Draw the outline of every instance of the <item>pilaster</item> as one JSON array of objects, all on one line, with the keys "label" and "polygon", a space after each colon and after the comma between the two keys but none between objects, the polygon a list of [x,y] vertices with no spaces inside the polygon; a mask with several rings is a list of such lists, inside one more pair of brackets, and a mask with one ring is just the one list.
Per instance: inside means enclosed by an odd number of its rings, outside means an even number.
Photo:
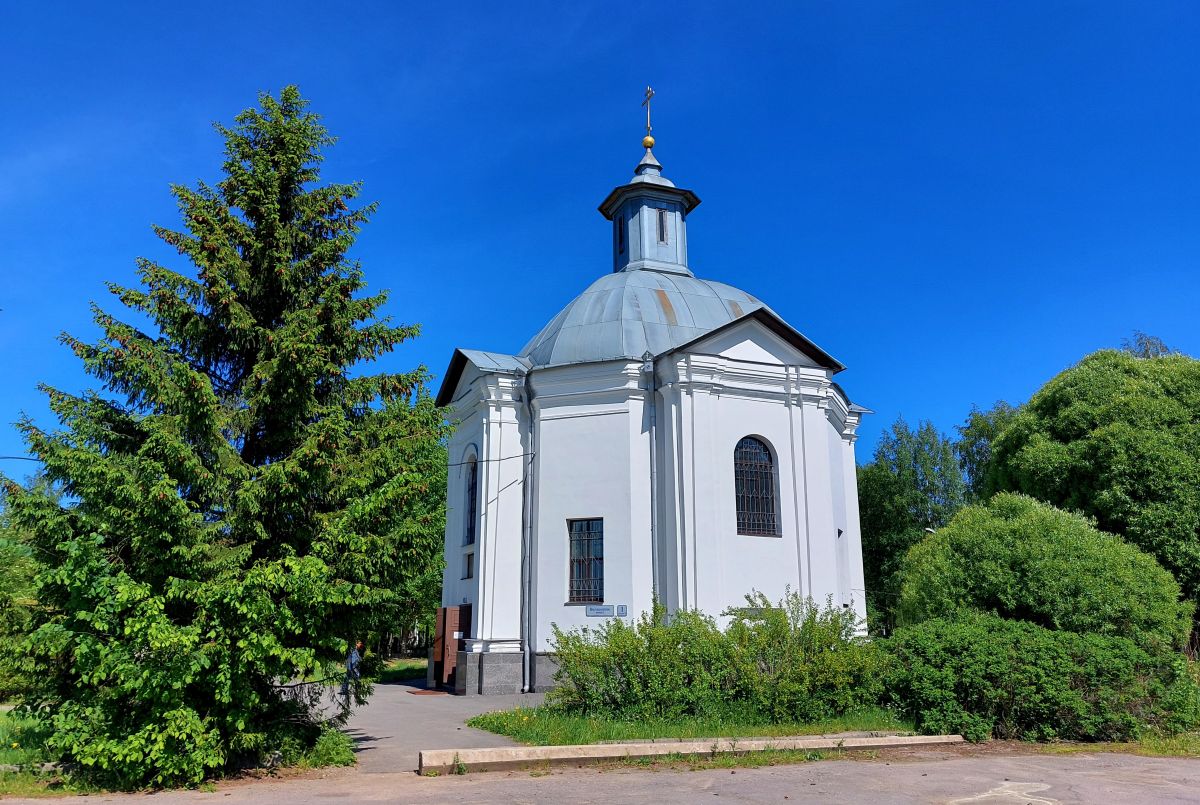
[{"label": "pilaster", "polygon": [[822,605],[830,594],[837,600],[836,557],[837,528],[833,510],[833,494],[830,472],[828,439],[830,435],[827,416],[830,386],[828,379],[808,378],[798,374],[798,392],[803,438],[804,485],[807,526],[807,553],[809,560],[808,576],[810,587],[809,594],[818,605]]}]

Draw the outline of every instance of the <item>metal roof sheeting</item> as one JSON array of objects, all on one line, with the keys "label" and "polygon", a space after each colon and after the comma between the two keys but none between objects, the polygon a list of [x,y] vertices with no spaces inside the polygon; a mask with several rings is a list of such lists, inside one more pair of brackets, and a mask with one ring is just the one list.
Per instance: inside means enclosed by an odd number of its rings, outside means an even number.
[{"label": "metal roof sheeting", "polygon": [[688,275],[650,270],[616,272],[600,278],[556,315],[516,356],[481,350],[456,349],[437,396],[437,405],[448,404],[468,363],[487,373],[521,374],[532,369],[613,360],[640,360],[648,353],[656,357],[684,348],[739,321],[754,319],[824,367],[837,373],[845,366],[791,327],[757,298],[730,286]]},{"label": "metal roof sheeting", "polygon": [[640,359],[646,352],[661,355],[759,309],[770,310],[759,299],[730,286],[681,274],[641,270],[609,274],[600,278],[555,316],[519,353],[534,367],[541,367],[619,359]]},{"label": "metal roof sheeting", "polygon": [[514,373],[524,372],[530,368],[529,362],[522,358],[506,354],[480,350],[460,349],[459,352],[468,360],[482,371]]}]

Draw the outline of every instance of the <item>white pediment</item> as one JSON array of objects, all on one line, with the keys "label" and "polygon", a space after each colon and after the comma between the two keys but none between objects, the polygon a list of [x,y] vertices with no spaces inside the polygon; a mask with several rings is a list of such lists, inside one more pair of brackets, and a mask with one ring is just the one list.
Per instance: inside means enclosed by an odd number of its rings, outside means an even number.
[{"label": "white pediment", "polygon": [[816,368],[821,365],[770,330],[760,321],[754,318],[748,319],[723,329],[709,337],[693,343],[686,351],[695,354],[719,355],[728,359],[761,364],[802,366]]}]

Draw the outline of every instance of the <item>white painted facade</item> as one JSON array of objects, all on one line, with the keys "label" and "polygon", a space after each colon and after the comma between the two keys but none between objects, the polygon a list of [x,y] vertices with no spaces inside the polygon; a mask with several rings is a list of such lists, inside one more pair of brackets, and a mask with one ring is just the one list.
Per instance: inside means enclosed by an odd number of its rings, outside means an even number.
[{"label": "white painted facade", "polygon": [[[777,600],[790,588],[821,603],[828,599],[866,619],[854,452],[855,430],[865,409],[852,405],[831,377],[843,367],[753,297],[725,286],[694,279],[687,267],[684,221],[699,200],[662,178],[649,150],[633,182],[614,190],[601,210],[618,226],[631,226],[627,242],[646,243],[653,210],[667,207],[671,230],[657,239],[677,238],[672,257],[648,261],[637,254],[613,259],[619,276],[600,279],[517,356],[459,350],[452,362],[439,397],[457,426],[449,445],[450,465],[443,604],[472,604],[469,650],[487,652],[549,651],[553,623],[563,629],[596,625],[608,616],[606,605],[630,620],[649,609],[655,594],[670,611],[696,608],[716,617],[756,589]],[[747,435],[767,444],[773,459],[777,536],[739,534],[735,488],[734,447]],[[603,607],[569,603],[569,520],[603,520]],[[472,461],[478,469],[474,541],[467,545],[470,477]]]}]

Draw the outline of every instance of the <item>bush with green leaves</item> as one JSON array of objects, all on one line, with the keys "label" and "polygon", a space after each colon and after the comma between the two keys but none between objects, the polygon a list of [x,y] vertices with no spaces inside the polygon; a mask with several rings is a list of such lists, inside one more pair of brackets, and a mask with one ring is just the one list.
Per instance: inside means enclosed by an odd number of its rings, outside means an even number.
[{"label": "bush with green leaves", "polygon": [[723,633],[712,618],[688,610],[669,615],[659,603],[631,625],[614,619],[597,628],[564,632],[555,627],[553,647],[559,665],[558,686],[547,695],[547,704],[568,713],[624,718],[728,717],[747,723],[817,720],[839,716],[875,705],[878,696],[883,656],[856,636],[854,614],[830,606],[820,607],[792,592],[782,601],[774,604],[761,594],[748,595],[746,607],[729,610],[730,624]]},{"label": "bush with green leaves", "polygon": [[426,371],[372,373],[368,365],[419,332],[381,315],[387,294],[367,294],[362,266],[348,254],[375,207],[357,204],[359,184],[320,184],[321,152],[335,142],[293,86],[217,128],[225,140],[224,176],[216,183],[173,187],[183,220],[180,229],[155,228],[159,238],[192,265],[183,272],[141,259],[138,287],[109,286],[134,324],[95,307],[99,339],[91,344],[65,334],[63,340],[103,388],[77,395],[45,388],[61,426],[48,430],[25,418],[18,427],[63,499],[8,482],[6,511],[33,551],[37,605],[21,652],[31,666],[25,713],[39,722],[51,751],[105,786],[192,784],[210,774],[273,754],[290,738],[309,749],[320,737],[328,714],[288,682],[333,674],[350,641],[379,626],[385,614],[399,612],[405,578],[426,572],[441,546],[439,506],[427,504],[444,474],[444,417],[425,391]]},{"label": "bush with green leaves", "polygon": [[898,611],[901,625],[951,616],[963,608],[1029,621],[1051,629],[1126,637],[1151,652],[1179,650],[1190,632],[1193,604],[1180,600],[1180,585],[1149,554],[1097,529],[1087,519],[1020,495],[1001,493],[985,504],[963,508],[950,523],[912,548],[905,557]]},{"label": "bush with green leaves", "polygon": [[1200,361],[1179,354],[1162,354],[1162,350],[1142,351],[1143,356],[1111,350],[1096,352],[1047,382],[993,441],[985,485],[988,491],[1018,491],[1060,507],[1095,517],[1098,527],[1146,550],[1176,577],[1189,599],[1200,600]]},{"label": "bush with green leaves", "polygon": [[775,606],[761,592],[747,596],[747,607],[729,610],[733,618],[726,631],[731,667],[731,695],[759,717],[772,722],[807,722],[828,719],[876,705],[881,694],[881,676],[885,658],[878,648],[857,636],[858,621],[852,610],[833,607],[830,601],[823,607],[792,593]]},{"label": "bush with green leaves", "polygon": [[992,737],[1004,739],[1109,741],[1134,739],[1148,729],[1170,733],[1195,729],[1200,718],[1200,691],[1183,657],[1149,653],[1125,638],[1049,630],[1029,622],[976,613],[952,619],[936,619],[900,629],[885,644],[892,659],[885,687],[896,706],[926,734],[958,733],[975,742]]},{"label": "bush with green leaves", "polygon": [[559,668],[556,678],[560,686],[547,693],[547,704],[571,713],[629,718],[648,717],[710,716],[726,710],[732,673],[728,643],[713,619],[693,611],[680,611],[668,617],[665,608],[656,601],[650,613],[644,613],[631,625],[615,619],[594,627],[565,632],[554,626],[552,646]]}]

